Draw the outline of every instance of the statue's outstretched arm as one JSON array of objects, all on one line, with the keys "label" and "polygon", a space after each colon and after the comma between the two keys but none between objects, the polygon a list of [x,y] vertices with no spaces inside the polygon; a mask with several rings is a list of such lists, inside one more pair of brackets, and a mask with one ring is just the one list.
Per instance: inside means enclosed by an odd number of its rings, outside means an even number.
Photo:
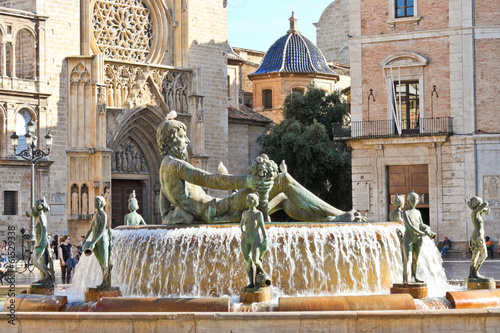
[{"label": "statue's outstretched arm", "polygon": [[175,174],[179,178],[191,183],[202,187],[206,187],[214,189],[227,190],[246,188],[250,187],[250,177],[247,175],[241,176],[237,175],[217,174],[212,174],[201,169],[199,169],[184,161],[176,159],[173,159],[169,162],[168,171]]}]

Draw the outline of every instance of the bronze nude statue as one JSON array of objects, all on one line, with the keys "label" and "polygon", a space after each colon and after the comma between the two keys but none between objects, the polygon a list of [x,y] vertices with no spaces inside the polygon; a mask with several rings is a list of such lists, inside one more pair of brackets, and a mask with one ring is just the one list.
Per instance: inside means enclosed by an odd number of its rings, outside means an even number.
[{"label": "bronze nude statue", "polygon": [[255,193],[250,193],[247,197],[248,211],[243,212],[240,226],[242,233],[241,248],[246,264],[247,273],[250,283],[243,289],[245,290],[270,286],[271,281],[262,267],[262,257],[267,249],[267,237],[264,225],[264,218],[263,213],[256,208],[259,204],[259,196]]},{"label": "bronze nude statue", "polygon": [[124,225],[129,225],[133,226],[140,225],[146,225],[145,221],[141,215],[137,213],[138,208],[139,210],[139,205],[137,199],[136,200],[135,190],[130,194],[129,199],[128,208],[130,211],[130,213],[126,214],[124,218]]},{"label": "bronze nude statue", "polygon": [[[173,119],[172,112],[157,130],[157,141],[163,159],[160,169],[161,195],[160,200],[160,208],[163,224],[187,224],[239,222],[243,212],[247,209],[246,198],[249,193],[255,192],[260,193],[269,192],[268,215],[282,208],[292,218],[303,221],[361,221],[366,218],[355,211],[345,212],[333,207],[314,195],[293,179],[289,173],[280,173],[272,180],[261,178],[251,173],[247,175],[213,174],[197,168],[187,162],[189,140],[186,133],[186,126],[181,122]],[[210,197],[202,187],[224,190],[239,190],[221,199]],[[176,208],[171,212],[168,208],[170,203]]]},{"label": "bronze nude statue", "polygon": [[389,217],[389,221],[392,222],[399,222],[402,218],[403,208],[405,204],[405,199],[403,195],[400,195],[396,193],[394,196],[393,201],[393,205],[397,207],[394,210],[390,212]]},{"label": "bronze nude statue", "polygon": [[55,281],[55,276],[53,262],[51,257],[49,254],[49,244],[47,236],[47,218],[45,213],[51,209],[43,198],[36,201],[35,206],[30,211],[26,211],[26,216],[36,218],[35,229],[34,228],[35,236],[35,244],[32,263],[41,273],[41,279],[33,284],[39,285],[44,288],[53,288]]},{"label": "bronze nude statue", "polygon": [[411,190],[407,198],[408,208],[402,212],[399,222],[405,225],[405,230],[404,237],[398,229],[398,234],[402,243],[403,275],[403,283],[408,283],[408,277],[411,270],[411,282],[418,283],[423,283],[423,281],[417,279],[416,277],[418,261],[422,244],[422,237],[427,236],[433,239],[436,237],[436,233],[432,232],[428,226],[424,224],[420,212],[414,207],[418,204],[419,200],[418,194]]},{"label": "bronze nude statue", "polygon": [[483,213],[489,214],[489,210],[488,203],[483,201],[480,197],[475,196],[470,198],[467,202],[468,207],[472,210],[471,216],[474,229],[470,239],[470,246],[472,253],[469,275],[469,279],[490,279],[481,276],[478,272],[487,256],[487,251],[484,234],[484,229],[482,217]]},{"label": "bronze nude statue", "polygon": [[[112,267],[111,263],[112,245],[112,237],[111,230],[107,226],[107,216],[104,210],[106,203],[104,196],[97,196],[95,199],[95,207],[96,211],[93,216],[91,227],[86,236],[82,250],[88,257],[93,253],[94,253],[103,273],[103,281],[101,285],[97,286],[97,289],[106,290],[111,288],[111,273]],[[90,242],[89,238],[92,233],[92,239]]]}]

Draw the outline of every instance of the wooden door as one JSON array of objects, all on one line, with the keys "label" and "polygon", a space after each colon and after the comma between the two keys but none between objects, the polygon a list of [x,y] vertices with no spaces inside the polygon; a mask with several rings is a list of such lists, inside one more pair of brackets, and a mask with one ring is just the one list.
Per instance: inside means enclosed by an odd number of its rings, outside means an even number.
[{"label": "wooden door", "polygon": [[112,221],[111,228],[124,224],[124,216],[129,213],[128,206],[128,201],[130,193],[135,190],[136,196],[137,201],[138,199],[139,208],[137,212],[142,215],[143,201],[143,186],[140,180],[118,180],[112,180]]},{"label": "wooden door", "polygon": [[387,215],[391,211],[396,208],[393,204],[393,198],[396,193],[404,196],[406,201],[407,196],[412,190],[419,195],[419,203],[417,207],[421,212],[424,223],[429,224],[429,202],[428,169],[428,165],[405,165],[389,166],[387,167],[388,177],[388,210]]}]

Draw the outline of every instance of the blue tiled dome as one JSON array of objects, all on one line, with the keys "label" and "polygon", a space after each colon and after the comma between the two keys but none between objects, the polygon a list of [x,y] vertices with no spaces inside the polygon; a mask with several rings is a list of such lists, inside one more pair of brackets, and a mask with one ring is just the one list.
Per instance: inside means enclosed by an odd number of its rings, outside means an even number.
[{"label": "blue tiled dome", "polygon": [[252,75],[264,74],[281,72],[282,73],[304,73],[325,74],[336,75],[329,67],[322,53],[317,46],[308,39],[297,32],[290,32],[277,40],[268,50],[259,68]]}]

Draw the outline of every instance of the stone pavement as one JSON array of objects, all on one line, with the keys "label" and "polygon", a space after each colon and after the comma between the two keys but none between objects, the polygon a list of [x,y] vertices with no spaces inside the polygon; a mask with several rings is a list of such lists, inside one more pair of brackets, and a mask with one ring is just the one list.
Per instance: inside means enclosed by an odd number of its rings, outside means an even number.
[{"label": "stone pavement", "polygon": [[[470,263],[470,259],[462,260],[444,261],[443,264],[446,274],[448,280],[462,280],[468,277]],[[493,278],[496,280],[500,280],[500,259],[487,259],[480,268],[479,273],[484,276]]]},{"label": "stone pavement", "polygon": [[[15,276],[15,284],[18,285],[28,285],[40,279],[40,272],[35,268],[32,273],[27,270],[23,273],[20,274],[16,273]],[[62,285],[61,269],[60,266],[60,261],[58,260],[54,260],[54,268],[56,276],[56,284]],[[71,272],[74,273],[74,270]],[[5,285],[5,280],[4,283]]]}]

